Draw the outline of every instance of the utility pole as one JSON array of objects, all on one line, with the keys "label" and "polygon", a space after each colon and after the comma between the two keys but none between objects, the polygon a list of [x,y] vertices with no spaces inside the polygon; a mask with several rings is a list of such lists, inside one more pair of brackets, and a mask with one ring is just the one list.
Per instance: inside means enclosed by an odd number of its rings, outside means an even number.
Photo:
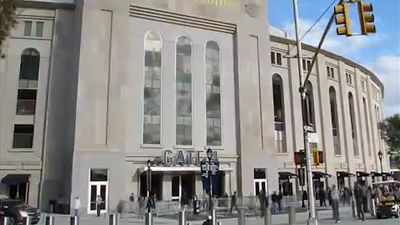
[{"label": "utility pole", "polygon": [[318,225],[318,221],[316,217],[315,204],[313,182],[312,173],[311,158],[311,154],[310,149],[308,145],[308,126],[306,118],[308,118],[308,111],[306,101],[306,91],[304,87],[306,80],[304,79],[304,75],[302,59],[302,42],[300,39],[298,7],[298,0],[293,0],[293,4],[295,24],[295,29],[297,48],[298,69],[299,77],[299,89],[301,101],[303,120],[303,128],[304,148],[306,156],[307,184],[308,203],[309,213],[309,217],[306,224],[310,224],[310,222],[313,224]]}]

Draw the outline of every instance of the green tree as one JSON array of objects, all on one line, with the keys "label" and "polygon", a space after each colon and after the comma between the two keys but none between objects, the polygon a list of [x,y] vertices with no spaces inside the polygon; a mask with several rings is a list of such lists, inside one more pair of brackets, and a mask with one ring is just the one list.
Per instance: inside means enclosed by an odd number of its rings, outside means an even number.
[{"label": "green tree", "polygon": [[382,130],[385,141],[388,145],[390,149],[389,152],[391,156],[395,161],[397,163],[397,167],[399,167],[400,169],[400,114],[396,114],[394,115],[389,117],[385,119],[383,123],[380,124],[380,127]]},{"label": "green tree", "polygon": [[0,56],[3,56],[2,49],[5,40],[10,34],[11,29],[15,26],[16,22],[16,12],[18,1],[19,0],[0,0]]}]

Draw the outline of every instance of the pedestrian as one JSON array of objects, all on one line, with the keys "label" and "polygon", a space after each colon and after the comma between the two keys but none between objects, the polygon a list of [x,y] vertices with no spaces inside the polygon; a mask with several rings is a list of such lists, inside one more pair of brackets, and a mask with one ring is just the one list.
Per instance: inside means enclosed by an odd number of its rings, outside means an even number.
[{"label": "pedestrian", "polygon": [[354,190],[355,190],[355,196],[357,209],[357,213],[359,220],[364,221],[365,219],[363,203],[364,205],[364,190],[360,183],[356,182]]},{"label": "pedestrian", "polygon": [[129,198],[129,204],[130,202],[129,207],[129,212],[132,213],[134,212],[135,196],[134,193],[131,193],[131,194]]},{"label": "pedestrian", "polygon": [[139,213],[138,217],[140,218],[138,219],[143,219],[145,207],[145,200],[144,196],[140,196],[138,200]]},{"label": "pedestrian", "polygon": [[234,208],[237,210],[237,202],[236,204],[237,200],[236,191],[234,191],[231,197],[231,201],[230,204],[231,202],[230,209],[230,215],[232,215],[232,212]]},{"label": "pedestrian", "polygon": [[265,209],[265,200],[266,196],[265,195],[264,190],[261,190],[258,197],[259,197],[260,208],[261,212],[261,217],[264,217]]},{"label": "pedestrian", "polygon": [[340,221],[339,208],[340,194],[335,185],[333,185],[331,191],[332,204],[333,220],[337,223],[341,222]]},{"label": "pedestrian", "polygon": [[282,211],[282,207],[283,195],[281,191],[279,191],[278,200],[277,204],[278,202],[279,211]]},{"label": "pedestrian", "polygon": [[323,206],[326,207],[326,193],[324,189],[322,188],[320,188],[319,194],[320,206],[323,207]]},{"label": "pedestrian", "polygon": [[101,208],[103,201],[102,197],[99,195],[97,195],[96,200],[96,205],[97,217],[98,217],[100,216]]},{"label": "pedestrian", "polygon": [[330,187],[329,189],[328,187],[328,200],[330,208],[332,205],[331,191]]},{"label": "pedestrian", "polygon": [[275,190],[271,196],[272,204],[272,213],[277,213],[279,209],[278,200],[279,197],[278,196]]},{"label": "pedestrian", "polygon": [[309,200],[308,199],[307,191],[305,190],[304,189],[302,196],[302,208],[305,208],[305,201]]},{"label": "pedestrian", "polygon": [[155,210],[156,206],[155,204],[156,198],[157,198],[155,192],[153,195],[149,196],[147,203],[147,207],[146,207],[148,211],[149,212],[153,210]]},{"label": "pedestrian", "polygon": [[76,217],[79,216],[79,210],[81,206],[81,204],[80,200],[78,196],[76,196],[74,203],[74,214]]}]

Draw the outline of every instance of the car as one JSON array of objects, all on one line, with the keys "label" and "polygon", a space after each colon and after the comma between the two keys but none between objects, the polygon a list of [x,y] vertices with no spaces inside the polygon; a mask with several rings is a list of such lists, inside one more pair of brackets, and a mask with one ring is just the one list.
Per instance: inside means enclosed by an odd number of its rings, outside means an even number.
[{"label": "car", "polygon": [[18,225],[22,224],[22,222],[23,218],[29,216],[31,220],[31,225],[36,224],[39,222],[40,218],[40,211],[36,208],[29,205],[20,200],[8,199],[0,199],[0,217],[9,217],[12,225]]},{"label": "car", "polygon": [[[381,196],[377,197],[376,201],[378,202],[377,204],[376,211],[376,215],[378,219],[383,218],[387,218],[392,217],[399,218],[400,216],[400,199],[398,195],[398,191],[394,191],[390,192],[388,191]],[[383,181],[381,182],[377,182],[373,184],[374,186],[387,187],[391,186],[393,191],[396,187],[400,188],[400,182],[396,181]]]}]

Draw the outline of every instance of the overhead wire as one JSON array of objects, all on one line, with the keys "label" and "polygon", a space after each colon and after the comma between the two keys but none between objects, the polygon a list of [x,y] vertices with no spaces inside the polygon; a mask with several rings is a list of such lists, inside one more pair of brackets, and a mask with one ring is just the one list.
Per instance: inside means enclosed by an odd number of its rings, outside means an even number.
[{"label": "overhead wire", "polygon": [[[338,0],[333,0],[320,16],[318,18],[305,32],[302,36],[301,35],[300,41],[304,39],[307,34],[317,25],[330,9],[335,3]],[[289,52],[293,50],[296,46],[293,46],[288,50],[287,54],[289,54]]]}]

